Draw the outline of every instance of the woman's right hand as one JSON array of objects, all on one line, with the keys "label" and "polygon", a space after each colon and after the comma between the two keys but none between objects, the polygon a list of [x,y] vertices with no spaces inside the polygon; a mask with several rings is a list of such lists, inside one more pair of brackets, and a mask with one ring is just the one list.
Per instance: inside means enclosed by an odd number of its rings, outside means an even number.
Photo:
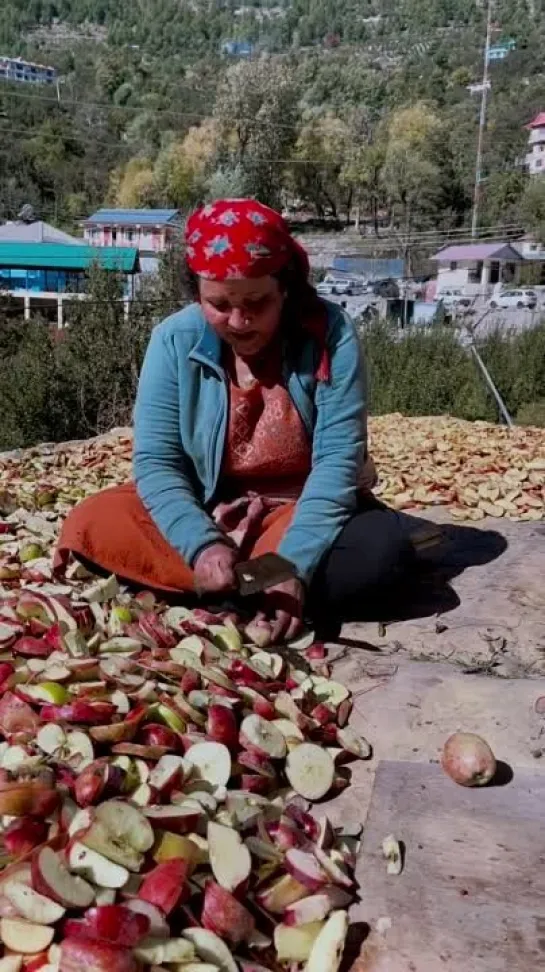
[{"label": "woman's right hand", "polygon": [[206,592],[211,593],[233,591],[236,586],[236,579],[234,571],[234,566],[238,559],[238,551],[229,545],[219,542],[207,547],[199,554],[194,564],[194,583],[197,593]]}]

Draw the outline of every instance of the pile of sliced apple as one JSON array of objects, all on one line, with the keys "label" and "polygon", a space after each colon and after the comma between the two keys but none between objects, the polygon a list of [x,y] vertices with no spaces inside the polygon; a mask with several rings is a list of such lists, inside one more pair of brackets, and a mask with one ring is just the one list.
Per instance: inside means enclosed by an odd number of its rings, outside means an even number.
[{"label": "pile of sliced apple", "polygon": [[[147,592],[132,597],[113,577],[96,580],[73,568],[62,583],[5,576],[0,591],[0,746],[0,940],[3,945],[0,972],[128,972],[163,967],[176,972],[259,972],[304,966],[308,972],[337,972],[347,930],[347,909],[355,894],[353,870],[358,841],[309,813],[309,805],[347,786],[347,762],[370,756],[370,746],[347,725],[351,708],[350,691],[330,678],[325,649],[307,636],[287,652],[263,649],[265,631],[241,627],[233,616],[165,606]],[[2,536],[17,547],[24,570],[44,556],[12,515]]]}]

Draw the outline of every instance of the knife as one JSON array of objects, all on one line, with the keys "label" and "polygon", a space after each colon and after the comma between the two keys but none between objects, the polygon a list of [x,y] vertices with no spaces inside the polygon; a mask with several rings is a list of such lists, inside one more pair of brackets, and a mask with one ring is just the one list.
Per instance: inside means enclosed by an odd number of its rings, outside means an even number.
[{"label": "knife", "polygon": [[243,596],[248,596],[265,590],[277,584],[297,577],[295,565],[290,561],[275,553],[267,553],[250,560],[236,564],[234,569],[238,584],[238,592]]}]

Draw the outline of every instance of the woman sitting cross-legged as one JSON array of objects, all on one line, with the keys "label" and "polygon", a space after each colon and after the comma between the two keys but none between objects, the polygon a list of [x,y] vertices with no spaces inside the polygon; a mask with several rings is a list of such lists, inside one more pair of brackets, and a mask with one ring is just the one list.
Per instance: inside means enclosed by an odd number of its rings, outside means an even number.
[{"label": "woman sitting cross-legged", "polygon": [[395,574],[406,542],[397,514],[381,505],[371,494],[372,462],[367,458],[365,378],[359,343],[353,324],[341,307],[320,300],[309,282],[309,260],[278,213],[252,200],[222,200],[196,211],[186,223],[186,259],[195,287],[195,303],[170,316],[154,329],[142,368],[134,416],[134,484],[107,489],[83,501],[66,520],[57,550],[57,565],[66,561],[70,553],[131,583],[160,591],[207,595],[217,600],[235,590],[235,563],[275,550],[295,566],[297,577],[268,589],[261,597],[259,608],[272,622],[274,640],[290,638],[298,631],[302,618],[339,618],[359,604],[364,607]]}]

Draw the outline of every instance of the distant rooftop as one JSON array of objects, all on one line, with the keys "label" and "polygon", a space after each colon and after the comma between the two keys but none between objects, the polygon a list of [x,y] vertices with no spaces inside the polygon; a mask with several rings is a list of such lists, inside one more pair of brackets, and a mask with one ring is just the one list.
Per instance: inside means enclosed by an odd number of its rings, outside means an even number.
[{"label": "distant rooftop", "polygon": [[163,225],[174,221],[180,218],[180,212],[176,209],[103,209],[96,212],[85,220],[85,225],[108,225],[112,224],[133,226],[146,225]]},{"label": "distant rooftop", "polygon": [[0,241],[0,267],[15,268],[29,268],[75,270],[88,270],[95,262],[103,269],[128,273],[134,273],[138,270],[139,262],[138,250],[134,248],[102,247],[98,248],[82,245],[51,243],[18,242]]},{"label": "distant rooftop", "polygon": [[536,116],[532,121],[525,126],[527,129],[531,129],[541,127],[545,127],[545,112],[539,112]]},{"label": "distant rooftop", "polygon": [[37,220],[31,223],[20,221],[8,222],[0,226],[0,241],[44,243],[57,243],[71,245],[81,245],[82,239],[73,237],[43,221]]},{"label": "distant rooftop", "polygon": [[521,260],[521,255],[507,242],[497,241],[495,242],[486,242],[462,244],[447,246],[436,253],[431,259],[440,262],[455,262],[469,260],[481,261],[493,259],[516,262]]}]

